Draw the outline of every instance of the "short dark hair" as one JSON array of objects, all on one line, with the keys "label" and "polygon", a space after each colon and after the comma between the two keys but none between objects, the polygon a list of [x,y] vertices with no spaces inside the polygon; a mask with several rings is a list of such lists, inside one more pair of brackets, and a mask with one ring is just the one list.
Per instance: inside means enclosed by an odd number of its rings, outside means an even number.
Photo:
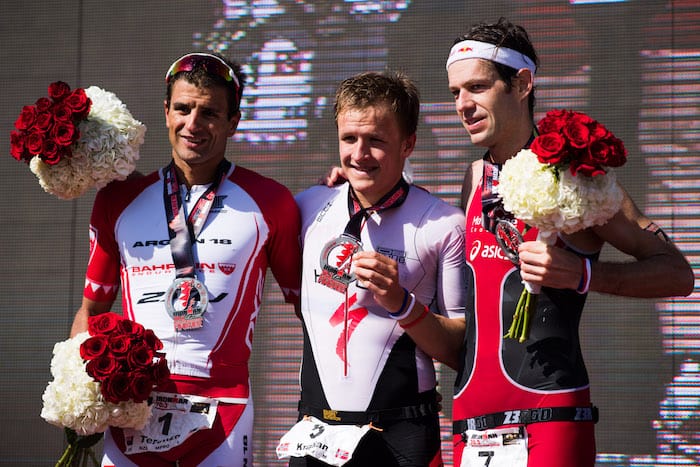
[{"label": "short dark hair", "polygon": [[366,72],[355,75],[342,81],[336,91],[334,108],[336,125],[340,113],[348,109],[362,109],[384,104],[396,115],[399,125],[405,136],[413,135],[417,130],[420,108],[420,96],[416,85],[408,76],[401,72],[383,71],[385,72]]},{"label": "short dark hair", "polygon": [[[539,60],[536,52],[527,32],[522,26],[513,23],[502,17],[495,23],[483,22],[472,25],[469,31],[465,34],[455,39],[453,45],[464,40],[474,40],[509,48],[517,51],[527,56],[539,67]],[[491,61],[501,78],[505,83],[509,91],[512,85],[512,80],[519,71],[511,67]],[[534,87],[531,93],[530,92],[528,103],[531,116],[534,116],[535,96]]]},{"label": "short dark hair", "polygon": [[221,86],[226,87],[228,108],[228,117],[229,119],[239,113],[241,101],[245,84],[247,78],[240,64],[217,53],[208,53],[211,55],[217,57],[229,66],[234,73],[238,81],[238,85],[233,81],[228,81],[219,75],[208,72],[205,67],[201,66],[196,67],[190,71],[181,71],[176,73],[171,79],[167,80],[166,95],[166,106],[170,106],[173,84],[178,80],[183,79],[192,84],[198,88],[208,88],[216,86]]}]

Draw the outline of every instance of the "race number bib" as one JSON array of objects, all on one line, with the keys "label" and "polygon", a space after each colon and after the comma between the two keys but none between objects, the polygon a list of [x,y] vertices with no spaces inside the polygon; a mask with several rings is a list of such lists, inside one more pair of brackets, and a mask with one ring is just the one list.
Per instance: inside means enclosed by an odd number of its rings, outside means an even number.
[{"label": "race number bib", "polygon": [[307,455],[334,466],[341,466],[350,460],[359,442],[370,429],[369,425],[360,426],[348,425],[330,425],[323,422],[314,417],[306,417],[290,429],[281,439],[276,449],[277,457],[281,459],[288,457],[303,457]]},{"label": "race number bib", "polygon": [[481,431],[477,430],[469,430],[465,431],[466,439],[460,467],[526,467],[528,460],[527,432],[524,427],[514,427],[510,428],[493,429]]},{"label": "race number bib", "polygon": [[181,444],[190,436],[199,430],[212,428],[215,419],[218,403],[216,399],[204,397],[154,391],[152,395],[152,414],[147,424],[142,430],[124,429],[124,434],[126,445],[125,454],[133,454],[143,452],[160,452],[169,450]]}]

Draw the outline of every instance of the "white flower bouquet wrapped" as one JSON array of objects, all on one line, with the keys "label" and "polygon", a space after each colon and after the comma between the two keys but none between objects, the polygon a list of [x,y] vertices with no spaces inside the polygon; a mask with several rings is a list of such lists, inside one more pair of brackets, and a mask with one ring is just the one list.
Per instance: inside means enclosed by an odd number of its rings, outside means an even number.
[{"label": "white flower bouquet wrapped", "polygon": [[51,424],[65,429],[69,445],[58,462],[56,467],[78,465],[90,458],[96,463],[91,448],[110,426],[140,430],[145,426],[151,414],[151,408],[147,401],[152,389],[170,375],[165,360],[159,352],[163,343],[149,330],[144,329],[141,325],[111,312],[89,318],[89,330],[54,345],[51,367],[52,379],[44,390],[41,417]]},{"label": "white flower bouquet wrapped", "polygon": [[144,141],[146,127],[132,116],[124,104],[112,93],[95,86],[70,90],[67,84],[59,81],[49,85],[49,97],[42,97],[32,106],[24,106],[15,124],[16,130],[11,133],[11,155],[18,160],[27,162],[44,190],[62,199],[71,199],[79,197],[91,188],[100,188],[114,180],[123,180],[134,170],[139,156],[139,150]]},{"label": "white flower bouquet wrapped", "polygon": [[[601,124],[582,113],[562,110],[552,110],[538,124],[539,134],[532,143],[530,149],[524,149],[504,164],[499,177],[497,190],[505,209],[529,226],[538,228],[538,240],[553,245],[559,232],[570,234],[593,226],[605,224],[620,208],[623,194],[610,167],[621,167],[626,161],[627,153],[622,142]],[[530,320],[536,306],[539,287],[526,283],[518,303],[511,326],[504,337],[518,339],[521,343],[528,339]]]}]

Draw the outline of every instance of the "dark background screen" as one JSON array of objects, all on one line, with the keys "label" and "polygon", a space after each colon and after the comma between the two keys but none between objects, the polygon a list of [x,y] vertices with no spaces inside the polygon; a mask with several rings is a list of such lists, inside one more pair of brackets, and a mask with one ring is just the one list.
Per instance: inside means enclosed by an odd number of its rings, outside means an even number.
[{"label": "dark background screen", "polygon": [[[188,51],[216,50],[245,64],[250,80],[244,96],[242,124],[228,147],[230,160],[283,182],[294,194],[310,185],[338,160],[331,98],[338,81],[354,73],[388,67],[405,71],[418,82],[423,101],[417,149],[411,159],[417,183],[456,205],[466,163],[481,156],[481,150],[471,146],[455,113],[443,66],[452,41],[473,22],[505,16],[527,28],[540,55],[536,119],[552,108],[569,108],[589,113],[626,142],[631,159],[617,174],[640,207],[672,236],[698,272],[700,262],[700,3],[686,0],[575,1],[559,0],[514,1],[382,0],[150,1],[47,0],[40,2],[4,0],[0,22],[1,93],[0,144],[7,154],[1,159],[0,282],[0,415],[0,465],[52,466],[63,447],[63,432],[39,418],[53,344],[67,337],[72,317],[80,302],[88,250],[88,223],[94,191],[75,201],[61,201],[43,192],[27,167],[9,157],[9,134],[21,107],[45,95],[49,82],[63,79],[73,87],[95,85],[114,92],[148,128],[137,169],[146,174],[168,163],[170,151],[163,115],[164,74],[172,61]],[[592,387],[592,398],[601,411],[597,439],[600,465],[697,465],[700,460],[700,322],[697,291],[688,298],[655,301],[628,299],[591,294],[580,329]],[[279,436],[295,422],[301,342],[300,326],[270,275],[256,330],[251,372],[256,412],[255,449],[256,465],[283,465],[273,454]],[[444,450],[446,463],[451,464],[449,426],[452,370],[440,369],[440,387],[444,397]],[[605,259],[626,259],[613,251],[603,250]]]}]

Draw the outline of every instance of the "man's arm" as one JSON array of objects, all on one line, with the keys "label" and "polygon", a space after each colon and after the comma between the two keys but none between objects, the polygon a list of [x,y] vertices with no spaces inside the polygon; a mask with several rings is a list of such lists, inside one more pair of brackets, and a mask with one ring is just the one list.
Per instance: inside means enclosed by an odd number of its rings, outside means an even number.
[{"label": "man's arm", "polygon": [[[457,371],[460,367],[460,356],[466,330],[465,317],[451,318],[429,312],[425,317],[421,318],[422,311],[415,309],[410,315],[399,323],[405,330],[420,349],[440,362]],[[413,326],[410,324],[416,321]]]},{"label": "man's arm", "polygon": [[[437,315],[425,310],[424,305],[416,301],[411,311],[404,319],[399,321],[399,325],[406,331],[420,349],[430,356],[454,369],[459,369],[459,357],[466,327],[464,318],[450,319],[446,317]],[[398,282],[398,266],[394,260],[375,252],[360,252],[353,256],[353,268],[358,280],[372,293],[376,302],[390,312],[399,312],[404,300],[404,290]]]},{"label": "man's arm", "polygon": [[[693,271],[685,258],[670,240],[664,237],[663,232],[655,231],[653,222],[642,214],[628,195],[624,193],[623,203],[619,212],[607,223],[570,236],[571,243],[585,251],[606,243],[636,260],[625,262],[612,262],[594,261],[591,265],[591,276],[589,290],[609,294],[632,297],[651,298],[674,296],[687,296],[692,292],[694,284]],[[521,274],[523,280],[549,287],[576,289],[579,285],[584,267],[580,258],[572,253],[557,247],[547,246],[539,242],[526,242],[520,246]]]},{"label": "man's arm", "polygon": [[88,329],[88,317],[111,311],[110,310],[113,302],[97,302],[83,297],[81,306],[76,313],[74,319],[71,329],[70,337],[74,337],[75,335]]},{"label": "man's arm", "polygon": [[663,231],[648,230],[655,225],[651,220],[642,214],[626,192],[621,210],[610,222],[593,230],[598,236],[619,250],[634,257],[638,261],[625,263],[604,263],[592,264],[591,289],[603,293],[625,296],[648,298],[675,296],[686,296],[692,293],[694,285],[694,275],[691,267],[686,259],[669,238],[664,236]]}]

